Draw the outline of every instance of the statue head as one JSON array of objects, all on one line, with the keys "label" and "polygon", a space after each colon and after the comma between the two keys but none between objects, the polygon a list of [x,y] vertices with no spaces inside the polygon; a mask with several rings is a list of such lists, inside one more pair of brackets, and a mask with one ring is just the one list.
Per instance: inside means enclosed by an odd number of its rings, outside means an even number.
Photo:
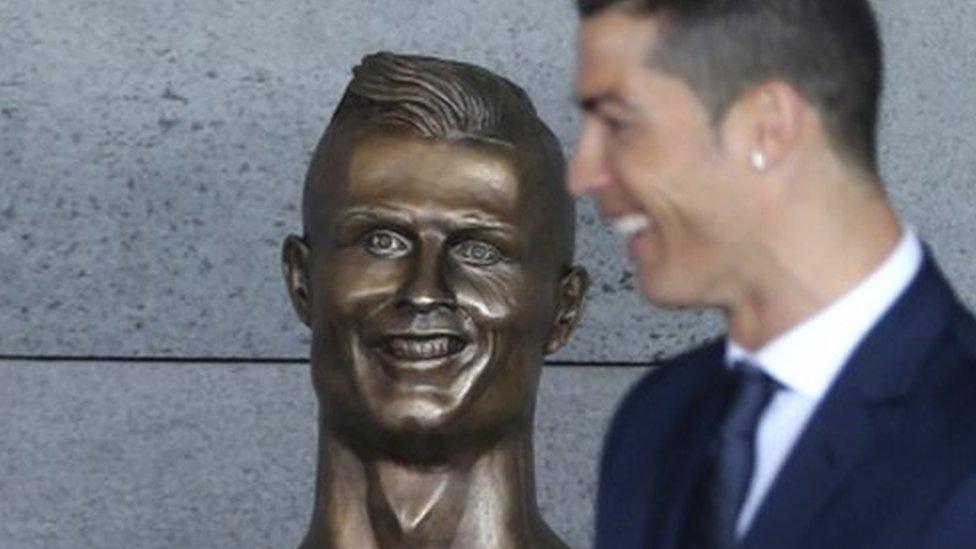
[{"label": "statue head", "polygon": [[437,462],[492,444],[510,434],[530,432],[542,359],[565,344],[578,318],[587,283],[586,271],[573,266],[574,206],[563,187],[564,159],[557,140],[537,115],[525,93],[513,83],[474,65],[432,58],[381,53],[364,57],[317,147],[306,178],[303,202],[304,235],[287,237],[282,258],[288,290],[300,319],[312,329],[312,380],[322,407],[325,428],[357,452],[416,462]]}]

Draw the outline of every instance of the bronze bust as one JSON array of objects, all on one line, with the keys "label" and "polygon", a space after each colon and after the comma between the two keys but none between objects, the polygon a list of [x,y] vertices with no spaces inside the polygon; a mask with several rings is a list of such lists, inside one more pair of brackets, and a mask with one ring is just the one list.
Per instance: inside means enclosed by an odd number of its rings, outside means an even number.
[{"label": "bronze bust", "polygon": [[287,289],[300,319],[312,329],[311,378],[320,402],[320,442],[315,504],[310,529],[302,548],[507,548],[566,547],[541,518],[535,499],[532,432],[537,385],[544,356],[564,345],[577,321],[588,280],[584,269],[572,266],[575,207],[563,188],[564,159],[558,143],[520,88],[491,72],[469,64],[426,57],[382,53],[364,57],[322,137],[308,171],[303,198],[304,236],[287,236],[282,252]]}]

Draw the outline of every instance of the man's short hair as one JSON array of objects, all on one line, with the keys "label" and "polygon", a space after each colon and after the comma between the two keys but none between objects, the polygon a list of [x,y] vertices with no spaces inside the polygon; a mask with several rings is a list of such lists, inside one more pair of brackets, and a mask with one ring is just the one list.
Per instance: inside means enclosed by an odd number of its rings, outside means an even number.
[{"label": "man's short hair", "polygon": [[822,114],[828,135],[838,152],[873,173],[877,171],[876,132],[882,77],[882,59],[876,19],[867,0],[578,0],[579,11],[584,18],[614,5],[661,18],[663,37],[660,47],[650,61],[662,70],[683,77],[696,92],[716,121],[720,121],[734,102],[750,87],[770,79],[780,79],[793,85]]},{"label": "man's short hair", "polygon": [[353,76],[318,145],[306,178],[303,213],[308,227],[310,197],[322,179],[331,175],[334,160],[328,153],[335,140],[349,138],[351,130],[399,129],[410,135],[427,139],[487,141],[506,144],[516,150],[526,177],[533,180],[527,183],[545,186],[544,195],[552,202],[543,207],[554,215],[553,219],[568,226],[568,241],[556,243],[557,255],[569,263],[573,257],[575,213],[573,201],[564,190],[565,160],[559,141],[538,115],[526,93],[511,81],[476,65],[438,58],[382,52],[365,56],[353,71]]}]

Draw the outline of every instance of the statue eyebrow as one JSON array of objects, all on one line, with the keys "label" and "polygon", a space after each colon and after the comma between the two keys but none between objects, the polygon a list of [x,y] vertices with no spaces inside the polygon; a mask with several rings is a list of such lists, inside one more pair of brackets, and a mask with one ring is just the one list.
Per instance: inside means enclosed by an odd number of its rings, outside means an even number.
[{"label": "statue eyebrow", "polygon": [[393,218],[406,222],[410,221],[411,216],[404,211],[394,208],[378,206],[362,206],[351,208],[343,213],[339,220],[340,224],[352,218],[360,217],[375,218],[382,218],[386,219]]},{"label": "statue eyebrow", "polygon": [[459,228],[464,229],[487,229],[507,231],[515,231],[515,226],[500,220],[492,216],[472,212],[463,215],[461,219],[462,221]]},{"label": "statue eyebrow", "polygon": [[[384,223],[398,226],[405,229],[414,226],[414,217],[406,211],[393,207],[371,205],[350,208],[337,219],[335,227],[339,229],[354,227],[366,223]],[[477,211],[463,213],[456,223],[452,223],[451,232],[472,235],[487,232],[503,235],[507,238],[520,239],[519,231],[515,225],[503,221],[489,214]]]}]

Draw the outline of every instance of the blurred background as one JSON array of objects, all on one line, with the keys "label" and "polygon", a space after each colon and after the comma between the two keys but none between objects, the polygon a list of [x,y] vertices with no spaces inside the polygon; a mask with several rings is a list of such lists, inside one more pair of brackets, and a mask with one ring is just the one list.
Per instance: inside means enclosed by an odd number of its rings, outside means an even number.
[{"label": "blurred background", "polygon": [[[306,366],[309,335],[290,310],[279,271],[280,239],[300,229],[299,201],[304,172],[313,148],[360,57],[379,50],[438,55],[473,62],[505,75],[524,87],[569,152],[578,118],[571,97],[576,18],[572,0],[291,0],[1,0],[0,5],[0,548],[294,548],[304,534],[312,504],[317,412]],[[878,0],[888,66],[881,135],[882,172],[894,203],[930,246],[967,304],[976,305],[976,93],[976,5],[968,0]],[[712,312],[653,310],[641,302],[622,246],[584,200],[579,209],[578,258],[594,279],[584,319],[571,344],[548,362],[540,391],[536,447],[540,506],[556,531],[576,548],[590,545],[596,461],[606,421],[626,387],[652,363],[718,334],[723,326]]]}]

